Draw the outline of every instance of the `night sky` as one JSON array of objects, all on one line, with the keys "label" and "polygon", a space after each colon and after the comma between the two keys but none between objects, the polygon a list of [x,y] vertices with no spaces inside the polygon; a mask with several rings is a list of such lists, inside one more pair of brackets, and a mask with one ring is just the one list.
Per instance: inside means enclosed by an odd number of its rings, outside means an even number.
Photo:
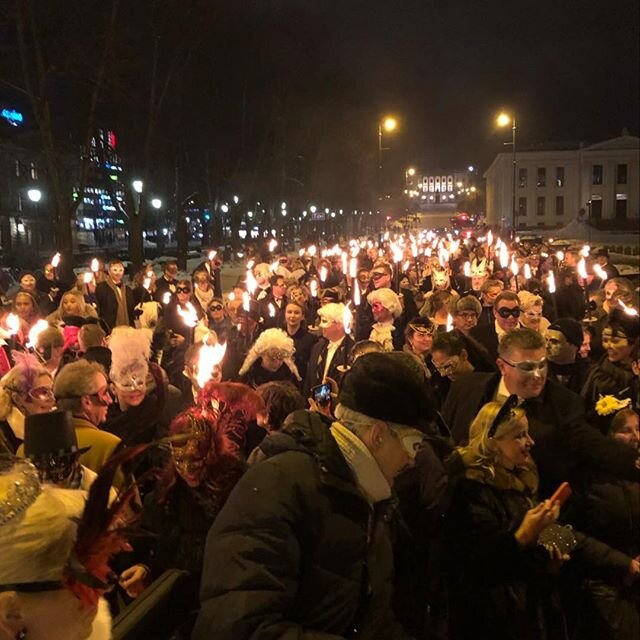
[{"label": "night sky", "polygon": [[[168,182],[176,157],[203,182],[205,156],[210,168],[206,178],[234,190],[238,184],[257,193],[281,180],[280,194],[304,184],[301,199],[332,189],[331,198],[354,201],[371,192],[377,144],[377,123],[387,112],[399,117],[400,129],[386,140],[391,148],[385,155],[386,168],[396,177],[411,163],[421,168],[464,168],[471,163],[485,170],[510,133],[495,130],[494,118],[501,107],[517,113],[519,147],[542,143],[596,142],[619,135],[624,126],[637,136],[639,127],[639,13],[637,0],[570,0],[442,2],[423,0],[143,0],[121,3],[114,53],[109,60],[105,90],[98,105],[99,123],[117,131],[127,166],[135,167],[147,116],[154,43],[159,43],[159,68],[161,77],[178,51],[183,59],[170,83],[153,152]],[[42,43],[48,62],[50,95],[55,117],[68,129],[81,128],[100,50],[100,38],[111,4],[102,0],[43,0],[37,4],[43,26]],[[11,11],[0,22],[0,78],[19,86],[22,82]]]}]

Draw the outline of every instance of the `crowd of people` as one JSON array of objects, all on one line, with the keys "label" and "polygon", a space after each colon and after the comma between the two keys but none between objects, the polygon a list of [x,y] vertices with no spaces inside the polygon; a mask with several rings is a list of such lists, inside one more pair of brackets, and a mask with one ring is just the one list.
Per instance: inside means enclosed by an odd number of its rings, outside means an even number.
[{"label": "crowd of people", "polygon": [[[150,265],[131,275],[120,260],[96,261],[72,283],[59,280],[57,260],[19,277],[16,288],[3,292],[0,331],[0,640],[133,637],[239,640],[252,638],[367,639],[636,640],[640,635],[640,322],[637,288],[611,264],[607,250],[573,245],[557,251],[545,243],[431,232],[349,240],[333,247],[302,247],[297,255],[273,253],[277,243],[249,249],[243,275],[223,292],[222,262],[214,250],[188,275],[169,259],[158,274]],[[138,635],[120,635],[123,621],[137,629]]]}]

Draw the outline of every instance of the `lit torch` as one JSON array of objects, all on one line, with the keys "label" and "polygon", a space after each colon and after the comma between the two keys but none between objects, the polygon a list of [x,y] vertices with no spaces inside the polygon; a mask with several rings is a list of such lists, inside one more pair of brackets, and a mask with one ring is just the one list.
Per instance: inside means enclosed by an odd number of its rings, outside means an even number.
[{"label": "lit torch", "polygon": [[28,337],[28,341],[25,346],[29,349],[35,349],[37,345],[39,335],[49,327],[47,320],[40,319],[32,326],[29,332]]},{"label": "lit torch", "polygon": [[277,246],[278,244],[277,240],[274,238],[272,239],[271,239],[268,245],[269,252],[272,253]]},{"label": "lit torch", "polygon": [[51,260],[51,264],[54,269],[57,269],[60,263],[61,259],[61,255],[58,251],[52,258]]},{"label": "lit torch", "polygon": [[208,344],[208,336],[205,336],[202,346],[199,352],[196,380],[200,389],[202,389],[210,379],[215,368],[221,363],[226,351],[226,343],[211,345]]},{"label": "lit torch", "polygon": [[465,261],[463,269],[465,277],[470,277],[471,275],[471,270],[470,263],[469,261]]},{"label": "lit torch", "polygon": [[452,331],[453,329],[453,319],[452,315],[449,313],[447,314],[446,331],[447,333]]},{"label": "lit torch", "polygon": [[351,330],[352,314],[348,306],[345,304],[343,311],[343,323],[344,329],[346,334],[350,334]]},{"label": "lit torch", "polygon": [[600,280],[599,289],[603,286],[605,281],[608,279],[608,275],[606,271],[597,263],[593,264],[593,269],[596,275]]},{"label": "lit torch", "polygon": [[217,254],[217,251],[215,250],[210,250],[208,254],[208,257],[209,261],[213,261]]},{"label": "lit torch", "polygon": [[90,284],[93,280],[94,278],[94,274],[90,272],[85,272],[83,275],[83,281],[85,285],[86,285]]},{"label": "lit torch", "polygon": [[92,258],[90,268],[92,273],[95,274],[99,271],[99,260],[96,258]]}]

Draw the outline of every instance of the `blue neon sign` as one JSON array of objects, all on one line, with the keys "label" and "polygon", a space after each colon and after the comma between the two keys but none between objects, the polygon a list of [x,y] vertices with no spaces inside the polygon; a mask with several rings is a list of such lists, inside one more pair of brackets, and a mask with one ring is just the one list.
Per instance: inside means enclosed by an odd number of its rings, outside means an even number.
[{"label": "blue neon sign", "polygon": [[2,108],[0,111],[0,116],[8,122],[12,126],[16,127],[22,125],[24,121],[24,117],[22,113],[10,108]]}]

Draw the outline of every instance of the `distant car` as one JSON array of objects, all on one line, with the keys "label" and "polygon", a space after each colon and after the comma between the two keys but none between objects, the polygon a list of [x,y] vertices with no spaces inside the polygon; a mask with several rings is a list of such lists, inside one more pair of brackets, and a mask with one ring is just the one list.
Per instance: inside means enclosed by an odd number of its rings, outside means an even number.
[{"label": "distant car", "polygon": [[475,228],[476,224],[476,216],[469,214],[465,212],[461,212],[450,218],[450,222],[454,229],[464,230],[469,229]]}]

